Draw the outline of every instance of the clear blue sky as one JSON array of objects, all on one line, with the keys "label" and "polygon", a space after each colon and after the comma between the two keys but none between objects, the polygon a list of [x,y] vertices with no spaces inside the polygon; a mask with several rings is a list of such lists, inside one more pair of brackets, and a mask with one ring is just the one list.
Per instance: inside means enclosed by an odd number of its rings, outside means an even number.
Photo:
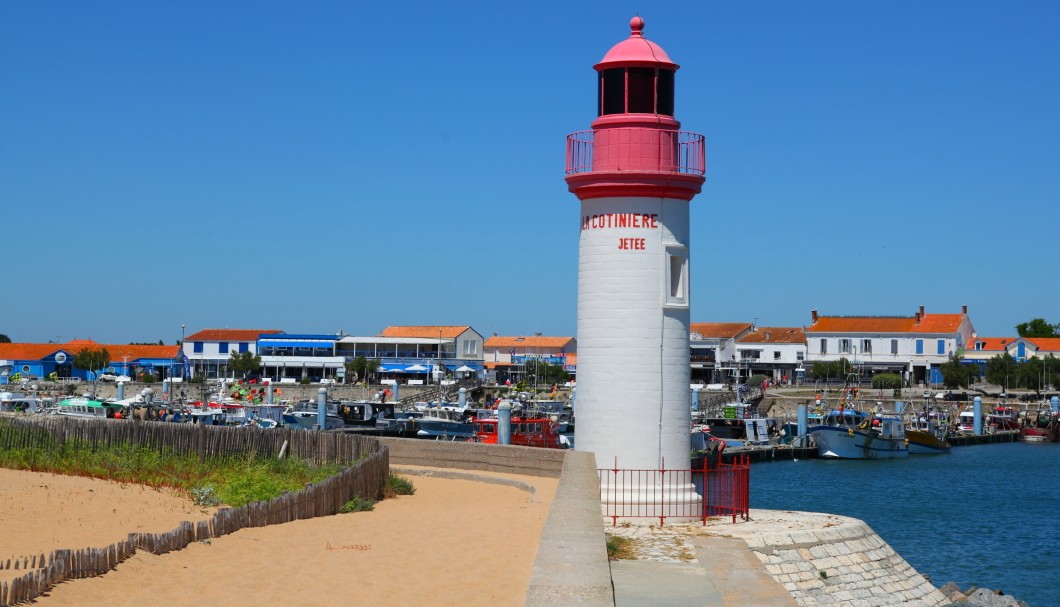
[{"label": "clear blue sky", "polygon": [[180,339],[180,327],[280,328],[292,332],[373,334],[390,324],[469,324],[483,334],[576,334],[578,203],[563,181],[565,135],[588,127],[594,117],[595,63],[629,32],[628,21],[638,10],[647,22],[645,33],[682,66],[677,79],[676,118],[708,139],[708,180],[692,207],[692,320],[795,326],[808,324],[812,308],[829,315],[910,315],[922,304],[931,312],[956,313],[966,304],[979,335],[1014,335],[1014,325],[1038,317],[1060,323],[1056,246],[1060,217],[1060,2],[661,2],[646,6],[628,2],[449,3],[445,2],[7,2],[0,4],[0,196],[5,274],[0,299],[0,331],[16,341],[87,338],[109,343]]}]

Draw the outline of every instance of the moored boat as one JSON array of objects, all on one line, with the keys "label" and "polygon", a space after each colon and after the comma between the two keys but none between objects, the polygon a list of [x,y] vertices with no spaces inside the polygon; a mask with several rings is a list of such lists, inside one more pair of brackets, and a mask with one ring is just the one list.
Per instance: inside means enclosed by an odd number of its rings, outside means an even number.
[{"label": "moored boat", "polygon": [[[547,417],[532,417],[526,418],[512,417],[510,424],[511,432],[511,445],[515,445],[546,448],[568,448],[565,439],[559,432],[557,424]],[[499,419],[495,418],[476,418],[470,423],[474,428],[474,438],[475,442],[494,444],[499,444]]]},{"label": "moored boat", "polygon": [[123,409],[122,405],[93,399],[86,397],[75,397],[60,401],[50,413],[62,416],[93,418],[113,418]]},{"label": "moored boat", "polygon": [[[284,425],[302,429],[317,429],[319,424],[318,411],[318,403],[310,400],[302,400],[291,405],[284,411],[282,418]],[[329,400],[325,404],[325,430],[333,430],[345,427],[345,423],[338,413],[339,401]]]},{"label": "moored boat", "polygon": [[824,416],[820,424],[809,428],[808,432],[816,443],[820,457],[827,458],[856,459],[885,459],[907,457],[910,451],[906,441],[904,422],[896,417],[883,417],[854,410],[838,409]]},{"label": "moored boat", "polygon": [[10,392],[2,392],[0,395],[0,412],[37,413],[44,409],[45,405],[44,400],[23,394]]}]

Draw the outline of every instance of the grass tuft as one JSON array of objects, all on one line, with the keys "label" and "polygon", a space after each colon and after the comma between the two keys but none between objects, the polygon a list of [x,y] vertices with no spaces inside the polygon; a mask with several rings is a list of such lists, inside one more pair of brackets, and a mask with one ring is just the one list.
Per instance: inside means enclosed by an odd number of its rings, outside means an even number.
[{"label": "grass tuft", "polygon": [[607,535],[606,546],[609,560],[629,560],[635,558],[633,547],[634,542],[628,538],[620,536]]},{"label": "grass tuft", "polygon": [[373,511],[376,501],[369,498],[355,497],[344,504],[340,511],[343,513],[358,512]]},{"label": "grass tuft", "polygon": [[415,488],[412,482],[406,478],[390,473],[386,479],[384,486],[384,498],[391,498],[400,495],[413,495],[415,492]]}]

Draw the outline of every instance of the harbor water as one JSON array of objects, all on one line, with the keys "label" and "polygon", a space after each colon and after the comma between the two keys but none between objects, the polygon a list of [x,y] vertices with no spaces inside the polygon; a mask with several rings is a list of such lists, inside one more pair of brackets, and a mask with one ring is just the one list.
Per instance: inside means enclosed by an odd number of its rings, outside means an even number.
[{"label": "harbor water", "polygon": [[1001,590],[1036,607],[1060,607],[1060,444],[1004,443],[953,448],[951,453],[886,460],[828,460],[814,459],[757,463],[751,469],[751,508],[825,512],[860,518],[915,568],[938,586],[954,581],[963,589],[971,585]]}]

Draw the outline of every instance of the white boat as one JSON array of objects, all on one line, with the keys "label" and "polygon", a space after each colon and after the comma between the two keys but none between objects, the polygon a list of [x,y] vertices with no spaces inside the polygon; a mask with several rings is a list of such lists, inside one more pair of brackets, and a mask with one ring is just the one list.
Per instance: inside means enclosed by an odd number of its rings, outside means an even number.
[{"label": "white boat", "polygon": [[471,421],[474,416],[474,410],[463,407],[435,403],[425,404],[417,403],[413,412],[421,414],[416,420],[417,436],[424,437],[447,438],[472,438],[475,433],[475,428]]},{"label": "white boat", "polygon": [[[282,415],[283,423],[291,427],[305,429],[318,429],[318,403],[314,401],[304,400],[288,406]],[[339,401],[327,400],[325,406],[325,430],[333,430],[345,427],[345,423],[338,413]]]},{"label": "white boat", "polygon": [[41,411],[45,408],[45,404],[43,400],[36,397],[18,393],[8,392],[2,392],[0,395],[0,412],[15,412],[36,413]]},{"label": "white boat", "polygon": [[899,417],[879,416],[849,409],[839,409],[823,417],[820,424],[810,427],[808,431],[817,445],[819,456],[825,458],[860,459],[885,459],[906,457],[910,454],[905,435],[905,424]]}]

